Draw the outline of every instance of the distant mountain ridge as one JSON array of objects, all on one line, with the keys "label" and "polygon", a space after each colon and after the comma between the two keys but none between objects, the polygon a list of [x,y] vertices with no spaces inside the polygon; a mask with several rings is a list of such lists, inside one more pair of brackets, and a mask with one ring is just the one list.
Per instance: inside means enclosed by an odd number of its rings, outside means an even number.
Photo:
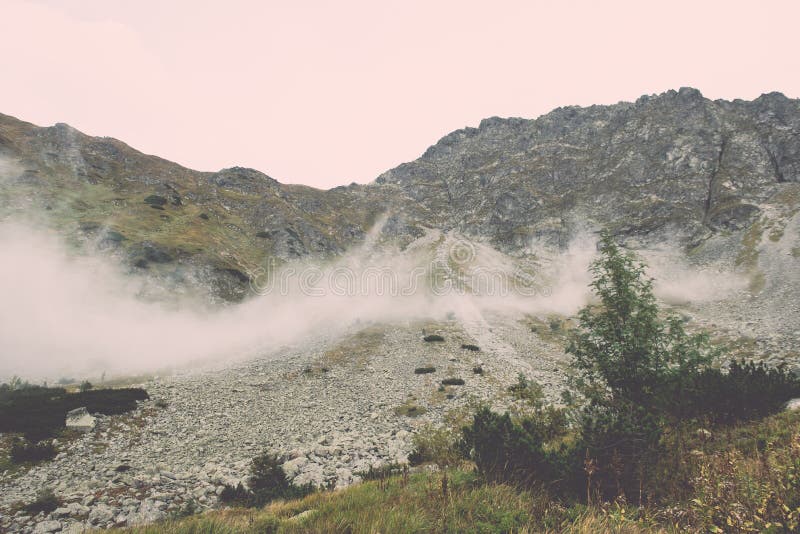
[{"label": "distant mountain ridge", "polygon": [[183,267],[178,278],[194,278],[212,286],[212,293],[228,301],[245,297],[248,279],[269,257],[282,262],[304,257],[336,257],[363,240],[374,222],[385,215],[380,238],[403,247],[431,229],[457,233],[513,255],[530,254],[532,242],[564,247],[577,227],[604,227],[634,244],[645,245],[669,240],[695,252],[715,238],[740,243],[742,236],[765,216],[775,225],[787,224],[800,206],[800,101],[770,92],[752,101],[711,101],[691,87],[608,106],[564,107],[533,120],[487,118],[476,128],[461,129],[444,136],[418,159],[385,172],[371,184],[343,186],[324,191],[300,185],[285,185],[256,170],[236,167],[213,173],[194,171],[157,157],[145,155],[117,140],[87,136],[63,123],[43,128],[0,114],[0,156],[8,163],[0,184],[0,215],[40,208],[52,225],[75,239],[92,239],[118,254],[134,269],[174,275],[176,264]]}]

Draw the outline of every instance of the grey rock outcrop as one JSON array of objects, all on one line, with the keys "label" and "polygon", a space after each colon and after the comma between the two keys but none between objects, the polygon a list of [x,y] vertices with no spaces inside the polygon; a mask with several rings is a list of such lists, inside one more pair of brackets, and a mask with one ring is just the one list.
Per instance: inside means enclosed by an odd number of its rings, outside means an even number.
[{"label": "grey rock outcrop", "polygon": [[67,428],[84,432],[87,432],[95,428],[96,423],[96,418],[89,413],[86,407],[80,407],[67,412],[65,424]]},{"label": "grey rock outcrop", "polygon": [[[745,231],[766,212],[797,201],[790,188],[800,180],[800,101],[772,92],[751,101],[708,100],[696,89],[684,88],[613,105],[560,108],[533,120],[494,117],[446,135],[417,159],[388,170],[367,186],[354,184],[323,191],[308,187],[282,184],[258,171],[236,167],[205,174],[139,152],[114,139],[89,137],[64,124],[44,129],[0,114],[0,154],[20,163],[18,172],[7,178],[24,194],[16,196],[14,187],[0,192],[0,208],[68,196],[62,193],[90,184],[108,189],[116,218],[105,214],[108,208],[87,197],[74,203],[47,207],[65,232],[78,231],[87,239],[112,244],[115,253],[129,256],[130,264],[170,287],[201,286],[222,300],[235,301],[248,297],[250,282],[265,262],[338,256],[364,240],[376,221],[384,220],[379,237],[403,246],[422,235],[424,227],[457,232],[511,253],[522,254],[536,241],[564,247],[580,226],[605,227],[624,239],[653,244],[672,239],[693,247],[716,235]],[[127,231],[128,220],[144,221],[144,230]],[[94,211],[103,212],[103,224],[92,219]],[[161,199],[156,207],[145,203],[147,198]]]}]

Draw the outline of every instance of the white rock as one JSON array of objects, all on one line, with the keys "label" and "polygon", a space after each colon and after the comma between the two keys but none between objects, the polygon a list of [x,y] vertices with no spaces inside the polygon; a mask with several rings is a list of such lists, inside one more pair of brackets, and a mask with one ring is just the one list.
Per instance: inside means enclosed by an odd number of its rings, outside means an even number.
[{"label": "white rock", "polygon": [[800,398],[796,398],[789,400],[785,405],[785,410],[790,411],[795,411],[800,409]]},{"label": "white rock", "polygon": [[62,527],[61,521],[52,520],[50,521],[44,521],[37,524],[33,531],[34,534],[42,534],[56,532],[60,531]]},{"label": "white rock", "polygon": [[300,456],[285,463],[281,466],[288,477],[293,477],[298,473],[299,473],[304,466],[308,464],[308,459],[304,456]]},{"label": "white rock", "polygon": [[67,412],[65,426],[69,428],[80,431],[87,432],[93,430],[96,424],[96,418],[89,413],[85,407],[81,407]]},{"label": "white rock", "polygon": [[114,518],[114,510],[110,506],[103,504],[99,504],[92,508],[89,514],[89,521],[93,524],[104,524],[110,521]]},{"label": "white rock", "polygon": [[162,511],[161,507],[165,508],[166,506],[162,502],[146,500],[141,505],[139,512],[132,514],[128,517],[128,525],[140,525],[154,522],[164,518],[167,515]]}]

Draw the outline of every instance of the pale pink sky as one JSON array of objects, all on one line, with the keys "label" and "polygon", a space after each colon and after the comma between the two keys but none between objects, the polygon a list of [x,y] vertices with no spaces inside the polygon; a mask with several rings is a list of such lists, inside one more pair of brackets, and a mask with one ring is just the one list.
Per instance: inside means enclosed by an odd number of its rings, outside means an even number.
[{"label": "pale pink sky", "polygon": [[729,1],[609,2],[587,1],[347,1],[311,2],[95,0],[0,0],[0,111],[40,125],[66,122],[87,133],[116,137],[141,150],[205,171],[236,165],[254,167],[284,182],[330,187],[351,182],[367,182],[396,164],[414,159],[444,134],[494,115],[533,118],[558,106],[613,103],[686,85],[697,87],[709,98],[751,98],[776,89],[791,97],[800,97],[800,1]]}]

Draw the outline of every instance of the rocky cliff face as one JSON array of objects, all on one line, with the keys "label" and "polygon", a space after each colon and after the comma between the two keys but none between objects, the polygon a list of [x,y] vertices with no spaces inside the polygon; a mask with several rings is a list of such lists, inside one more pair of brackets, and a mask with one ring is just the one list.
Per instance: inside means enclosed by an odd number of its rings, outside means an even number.
[{"label": "rocky cliff face", "polygon": [[577,227],[607,228],[634,244],[651,244],[670,239],[692,251],[716,236],[742,235],[765,215],[786,223],[798,205],[797,183],[800,176],[800,102],[772,92],[753,101],[710,101],[693,89],[685,88],[616,105],[560,108],[535,120],[489,118],[478,126],[449,133],[417,159],[386,172],[369,185],[353,185],[325,191],[283,184],[253,169],[231,168],[215,173],[201,173],[136,151],[114,139],[88,137],[64,124],[43,129],[0,114],[0,154],[6,161],[6,179],[0,183],[0,204],[6,212],[35,206],[47,211],[57,227],[119,251],[134,269],[146,269],[180,282],[196,279],[209,283],[217,295],[232,301],[247,295],[247,280],[269,258],[285,261],[306,256],[321,258],[336,256],[362,240],[376,219],[386,215],[381,237],[403,245],[417,238],[428,228],[452,231],[513,254],[526,254],[534,242],[564,246]]},{"label": "rocky cliff face", "polygon": [[737,230],[747,227],[764,208],[760,206],[781,190],[782,184],[799,181],[800,169],[800,103],[773,92],[750,102],[709,101],[694,89],[683,89],[652,97],[641,97],[637,102],[603,106],[561,108],[535,120],[493,118],[482,121],[478,128],[468,128],[448,134],[417,160],[387,171],[375,183],[395,186],[412,199],[427,207],[438,225],[455,228],[467,234],[484,237],[507,249],[525,248],[533,237],[562,242],[573,224],[586,219],[620,233],[658,239],[678,233],[688,244],[723,230]]}]

